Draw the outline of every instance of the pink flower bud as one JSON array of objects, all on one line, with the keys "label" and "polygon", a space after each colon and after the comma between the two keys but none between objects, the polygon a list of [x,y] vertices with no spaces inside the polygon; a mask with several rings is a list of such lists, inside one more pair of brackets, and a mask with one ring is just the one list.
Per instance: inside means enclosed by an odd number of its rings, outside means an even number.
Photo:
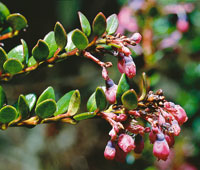
[{"label": "pink flower bud", "polygon": [[161,159],[165,161],[166,161],[169,155],[170,151],[167,141],[166,142],[165,138],[161,139],[158,138],[154,143],[153,148],[153,152],[154,156],[155,156],[159,159]]},{"label": "pink flower bud", "polygon": [[173,143],[175,143],[174,136],[170,135],[165,135],[165,138],[170,148],[171,147],[175,144]]},{"label": "pink flower bud", "polygon": [[129,152],[135,148],[134,139],[130,136],[126,134],[121,134],[118,139],[118,145],[124,152],[128,153]]},{"label": "pink flower bud", "polygon": [[108,73],[105,67],[103,67],[102,72],[102,76],[104,80],[108,80],[109,79],[108,74]]},{"label": "pink flower bud", "polygon": [[155,135],[152,129],[151,132],[149,134],[149,139],[152,144],[156,141],[156,133]]},{"label": "pink flower bud", "polygon": [[114,159],[116,154],[116,150],[112,141],[108,141],[108,142],[104,151],[104,155],[105,159],[109,160],[113,160]]},{"label": "pink flower bud", "polygon": [[133,61],[132,57],[130,56],[126,57],[124,57],[125,61],[124,69],[124,73],[130,78],[133,78],[136,74],[136,67],[134,62]]},{"label": "pink flower bud", "polygon": [[115,84],[114,84],[113,80],[109,79],[107,80],[106,81],[106,91],[105,92],[106,98],[110,104],[114,104],[116,100],[117,85]]},{"label": "pink flower bud", "polygon": [[178,136],[180,133],[181,129],[177,121],[175,120],[172,121],[172,126],[171,127],[173,131],[175,136]]},{"label": "pink flower bud", "polygon": [[174,114],[175,119],[178,121],[179,125],[181,125],[188,120],[188,118],[184,109],[179,105],[175,105],[175,109],[178,111]]},{"label": "pink flower bud", "polygon": [[135,138],[135,146],[136,146],[134,150],[135,153],[142,153],[142,152],[144,148],[144,141],[141,135],[137,135]]},{"label": "pink flower bud", "polygon": [[116,121],[120,122],[128,120],[127,119],[127,115],[125,114],[119,114],[119,116],[117,116]]},{"label": "pink flower bud", "polygon": [[142,37],[140,33],[134,33],[131,37],[130,39],[136,42],[137,44],[141,42],[140,41],[142,40]]},{"label": "pink flower bud", "polygon": [[125,162],[125,161],[127,154],[127,153],[122,150],[117,144],[116,146],[115,149],[116,147],[116,151],[115,160],[118,162]]},{"label": "pink flower bud", "polygon": [[117,64],[119,72],[122,74],[124,73],[124,68],[125,62],[124,58],[119,57],[118,60],[118,64]]},{"label": "pink flower bud", "polygon": [[112,141],[116,140],[117,136],[117,133],[113,127],[109,133],[109,137],[110,136]]},{"label": "pink flower bud", "polygon": [[189,28],[189,24],[187,20],[181,19],[180,18],[177,22],[176,26],[179,31],[185,33],[183,32],[187,32]]}]

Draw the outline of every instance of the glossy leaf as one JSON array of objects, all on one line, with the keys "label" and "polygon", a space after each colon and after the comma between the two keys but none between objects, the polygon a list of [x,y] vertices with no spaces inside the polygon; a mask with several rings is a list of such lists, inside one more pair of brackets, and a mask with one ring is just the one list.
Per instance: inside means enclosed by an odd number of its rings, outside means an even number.
[{"label": "glossy leaf", "polygon": [[43,40],[38,40],[37,44],[36,45],[32,50],[32,54],[36,61],[42,61],[46,59],[47,59],[47,58],[49,55],[49,48],[47,43]]},{"label": "glossy leaf", "polygon": [[24,96],[26,97],[25,98],[28,104],[30,112],[32,110],[36,102],[37,97],[36,96],[35,94],[28,94]]},{"label": "glossy leaf", "polygon": [[87,110],[90,112],[94,112],[97,108],[95,97],[95,91],[90,97],[87,103]]},{"label": "glossy leaf", "polygon": [[0,122],[3,123],[8,123],[14,120],[14,118],[15,120],[18,114],[16,108],[12,106],[8,105],[7,105],[5,106],[4,107],[0,109]]},{"label": "glossy leaf", "polygon": [[71,116],[75,115],[79,109],[81,100],[80,97],[80,92],[77,90],[75,90],[71,97],[68,108],[68,115]]},{"label": "glossy leaf", "polygon": [[55,33],[52,31],[50,32],[44,37],[44,41],[48,44],[49,50],[49,56],[46,58],[48,59],[52,57],[53,57],[54,54],[58,48],[58,47],[55,40]]},{"label": "glossy leaf", "polygon": [[118,19],[116,14],[113,14],[107,18],[107,25],[106,32],[109,34],[114,34],[116,31],[118,27],[119,23],[118,24]]},{"label": "glossy leaf", "polygon": [[4,63],[8,58],[7,54],[6,53],[2,47],[0,47],[0,69],[2,70],[3,69],[3,65]]},{"label": "glossy leaf", "polygon": [[73,29],[72,31],[67,34],[67,40],[68,38],[67,45],[65,48],[65,50],[68,51],[66,52],[71,51],[77,47],[73,44],[72,39],[72,35],[74,31]]},{"label": "glossy leaf", "polygon": [[127,76],[124,74],[123,73],[119,81],[117,91],[116,98],[118,103],[121,103],[121,97],[123,94],[125,92],[130,89],[130,85],[129,85]]},{"label": "glossy leaf", "polygon": [[26,18],[22,15],[18,13],[14,13],[16,14],[12,14],[7,17],[7,21],[11,26],[14,30],[18,30],[18,31],[27,27],[27,22]]},{"label": "glossy leaf", "polygon": [[106,30],[106,23],[107,25],[106,20],[106,18],[102,12],[100,12],[100,14],[99,12],[95,18],[94,18],[92,27],[93,29],[94,34],[98,36],[101,36]]},{"label": "glossy leaf", "polygon": [[30,111],[28,103],[26,100],[25,96],[24,95],[20,95],[18,101],[18,109],[20,116],[21,114],[22,119],[25,119],[29,117],[30,115]]},{"label": "glossy leaf", "polygon": [[49,87],[43,91],[43,92],[39,97],[36,104],[37,105],[43,101],[48,99],[52,99],[55,100],[55,95],[54,90],[51,86]]},{"label": "glossy leaf", "polygon": [[56,116],[63,113],[67,112],[69,105],[69,104],[71,97],[75,91],[73,90],[67,93],[62,97],[58,100],[57,105],[57,112],[53,115]]},{"label": "glossy leaf", "polygon": [[0,23],[3,24],[7,17],[7,15],[8,17],[10,13],[8,8],[2,3],[0,1]]},{"label": "glossy leaf", "polygon": [[97,87],[95,94],[96,105],[99,110],[104,110],[106,108],[107,104],[107,102],[105,94],[102,88],[101,87]]},{"label": "glossy leaf", "polygon": [[0,88],[0,108],[2,108],[4,104],[8,103],[7,102],[7,100],[5,92],[3,88],[2,87],[1,85]]},{"label": "glossy leaf", "polygon": [[6,60],[6,61],[3,66],[4,70],[5,70],[11,74],[15,74],[19,72],[23,69],[23,64],[17,59],[12,59],[13,58]]},{"label": "glossy leaf", "polygon": [[132,89],[127,91],[122,95],[121,99],[122,101],[122,103],[126,109],[131,110],[137,108],[138,102],[138,100],[136,92]]},{"label": "glossy leaf", "polygon": [[72,34],[72,41],[73,43],[78,49],[83,50],[87,47],[89,42],[88,43],[88,39],[85,34],[78,29],[76,29]]},{"label": "glossy leaf", "polygon": [[83,120],[95,117],[96,115],[96,113],[94,112],[86,112],[84,113],[78,114],[73,117],[73,119],[75,119],[77,121]]},{"label": "glossy leaf", "polygon": [[55,40],[57,44],[58,47],[62,49],[66,46],[67,42],[67,35],[65,30],[61,23],[57,22],[54,28],[55,36]]},{"label": "glossy leaf", "polygon": [[91,33],[91,27],[89,22],[85,15],[83,14],[79,11],[78,13],[80,22],[81,24],[82,31],[87,35],[85,36],[89,36]]},{"label": "glossy leaf", "polygon": [[33,56],[31,56],[28,61],[28,67],[30,67],[36,64],[37,64],[37,62]]},{"label": "glossy leaf", "polygon": [[23,49],[23,58],[25,62],[25,64],[28,64],[29,55],[27,43],[22,39],[21,40],[21,41]]},{"label": "glossy leaf", "polygon": [[23,45],[19,45],[13,48],[13,49],[9,51],[8,56],[8,58],[18,59],[21,63],[22,62],[24,61],[24,58]]},{"label": "glossy leaf", "polygon": [[36,107],[35,111],[36,115],[37,115],[41,118],[43,119],[46,118],[53,116],[53,115],[56,111],[57,110],[57,106],[55,100],[51,99],[46,99],[48,100],[45,100],[39,103]]}]

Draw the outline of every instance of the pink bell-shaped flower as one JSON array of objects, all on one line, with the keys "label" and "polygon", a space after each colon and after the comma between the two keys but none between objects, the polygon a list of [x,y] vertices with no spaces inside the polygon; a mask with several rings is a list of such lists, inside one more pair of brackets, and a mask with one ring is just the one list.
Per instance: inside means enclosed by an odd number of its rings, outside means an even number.
[{"label": "pink bell-shaped flower", "polygon": [[126,134],[121,134],[118,139],[118,145],[124,152],[128,153],[129,152],[135,148],[134,139],[130,136]]},{"label": "pink bell-shaped flower", "polygon": [[184,109],[179,105],[175,105],[175,109],[178,111],[174,114],[175,119],[178,121],[179,125],[181,125],[187,121],[188,119],[188,118]]},{"label": "pink bell-shaped flower", "polygon": [[104,151],[104,157],[108,160],[113,160],[114,159],[116,154],[116,150],[114,145],[112,141],[108,141],[108,142]]},{"label": "pink bell-shaped flower", "polygon": [[114,104],[116,100],[117,85],[114,83],[112,79],[108,79],[107,81],[106,79],[106,89],[105,93],[107,101],[111,104]]}]

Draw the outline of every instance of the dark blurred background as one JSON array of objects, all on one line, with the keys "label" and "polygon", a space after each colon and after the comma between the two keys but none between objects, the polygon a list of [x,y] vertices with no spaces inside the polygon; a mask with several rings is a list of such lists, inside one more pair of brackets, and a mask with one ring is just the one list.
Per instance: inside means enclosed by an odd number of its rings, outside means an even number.
[{"label": "dark blurred background", "polygon": [[[157,161],[152,154],[152,145],[149,144],[148,136],[146,136],[145,149],[142,155],[138,155],[130,154],[125,163],[121,163],[105,160],[103,154],[106,143],[109,138],[108,133],[111,127],[104,120],[88,120],[80,122],[77,126],[65,124],[57,124],[41,125],[32,129],[20,128],[9,128],[8,130],[0,132],[0,170],[75,170],[146,170],[167,169],[194,170],[199,169],[200,165],[199,159],[200,155],[199,151],[200,141],[200,118],[199,114],[200,108],[200,30],[200,9],[198,0],[99,0],[51,0],[47,1],[37,0],[32,1],[22,0],[15,1],[11,0],[2,1],[9,9],[11,13],[19,12],[27,18],[29,26],[25,32],[21,32],[18,36],[3,42],[7,52],[20,43],[21,37],[27,42],[30,52],[39,39],[43,39],[46,34],[53,30],[56,21],[60,21],[68,33],[75,28],[80,28],[77,12],[80,11],[85,14],[91,23],[98,12],[103,12],[106,17],[114,13],[118,14],[120,12],[123,17],[120,20],[120,29],[117,31],[129,36],[133,32],[140,32],[143,36],[143,40],[141,44],[133,48],[134,52],[133,57],[137,67],[137,75],[134,80],[137,91],[141,73],[145,71],[149,78],[152,90],[163,89],[167,99],[181,105],[187,112],[189,119],[187,123],[183,125],[181,135],[176,138],[176,143],[167,162]],[[27,75],[16,76],[9,82],[1,82],[7,94],[9,103],[13,104],[21,93],[26,94],[32,92],[38,95],[50,85],[54,87],[58,99],[71,89],[79,89],[82,96],[82,102],[81,111],[86,111],[86,104],[87,100],[97,86],[105,84],[101,78],[101,69],[93,63],[82,58],[74,56],[60,63],[58,63],[52,68],[41,68]],[[188,30],[184,31],[177,27],[177,22],[182,18],[188,22],[189,26]],[[109,70],[110,75],[117,84],[120,76],[116,66]],[[116,65],[116,59],[108,55],[106,60],[111,61]],[[174,8],[170,5],[179,5]]]}]

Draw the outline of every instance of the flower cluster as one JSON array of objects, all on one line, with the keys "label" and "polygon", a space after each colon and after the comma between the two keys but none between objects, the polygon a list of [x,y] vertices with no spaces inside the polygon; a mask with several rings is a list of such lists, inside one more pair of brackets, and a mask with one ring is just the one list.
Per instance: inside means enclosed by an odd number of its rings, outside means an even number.
[{"label": "flower cluster", "polygon": [[[180,126],[188,120],[187,115],[182,107],[171,102],[166,101],[164,96],[162,90],[158,90],[155,94],[151,91],[149,92],[143,100],[139,101],[137,109],[131,110],[127,110],[123,108],[123,105],[112,105],[110,109],[106,112],[102,112],[102,118],[108,121],[112,127],[111,131],[109,132],[110,138],[106,146],[104,153],[105,158],[109,160],[114,160],[122,162],[125,160],[127,154],[132,151],[136,153],[141,153],[144,147],[143,137],[145,133],[149,133],[149,139],[153,146],[153,153],[158,159],[167,160],[170,152],[170,147],[174,146],[174,136],[178,136],[181,130]],[[147,121],[152,127],[142,125],[138,123],[138,118],[141,118]]]}]

